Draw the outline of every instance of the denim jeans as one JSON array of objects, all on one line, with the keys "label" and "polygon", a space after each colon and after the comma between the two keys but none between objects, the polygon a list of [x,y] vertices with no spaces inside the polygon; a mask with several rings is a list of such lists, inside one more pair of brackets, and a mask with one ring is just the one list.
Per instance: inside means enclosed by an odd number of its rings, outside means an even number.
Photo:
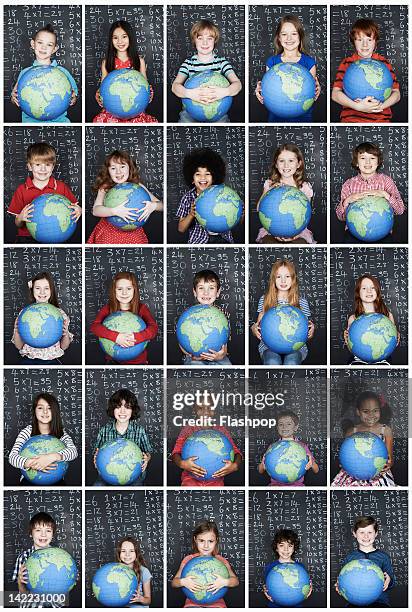
[{"label": "denim jeans", "polygon": [[[268,349],[264,351],[262,358],[264,365],[300,365],[302,362],[302,354],[298,351],[283,356],[279,354]],[[282,357],[284,358],[282,362]]]},{"label": "denim jeans", "polygon": [[216,361],[211,361],[203,360],[199,361],[197,360],[193,360],[190,355],[186,355],[184,359],[184,365],[187,366],[191,365],[194,366],[201,366],[205,367],[209,366],[232,365],[230,359],[226,356],[220,360]]}]

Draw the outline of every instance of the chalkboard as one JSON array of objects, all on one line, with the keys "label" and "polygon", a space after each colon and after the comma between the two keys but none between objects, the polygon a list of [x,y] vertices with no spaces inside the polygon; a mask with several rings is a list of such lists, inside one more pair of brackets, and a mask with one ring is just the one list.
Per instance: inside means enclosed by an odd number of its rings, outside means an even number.
[{"label": "chalkboard", "polygon": [[[260,393],[265,395],[271,393],[275,396],[279,393],[283,394],[283,404],[266,406],[261,410],[248,409],[250,418],[270,419],[277,418],[282,411],[291,410],[299,417],[299,426],[295,437],[307,444],[319,466],[319,471],[316,475],[311,469],[305,473],[305,486],[326,486],[327,452],[327,401],[326,370],[308,370],[252,369],[249,373],[249,391],[251,387],[255,394]],[[267,473],[260,475],[257,468],[269,445],[280,439],[276,428],[263,426],[253,428],[249,428],[249,486],[269,486],[270,478]]]},{"label": "chalkboard", "polygon": [[267,121],[268,112],[262,104],[256,99],[255,90],[257,82],[261,80],[266,71],[266,62],[268,58],[274,55],[274,40],[277,27],[281,18],[287,15],[292,15],[299,18],[304,28],[308,46],[308,54],[316,60],[316,69],[322,92],[313,107],[313,123],[326,122],[327,76],[327,6],[321,6],[284,5],[263,6],[250,6],[249,11],[249,115],[251,121],[261,123]]},{"label": "chalkboard", "polygon": [[87,249],[86,253],[85,278],[86,304],[86,364],[91,365],[106,364],[104,353],[98,345],[98,340],[90,331],[90,327],[100,309],[108,303],[108,292],[112,279],[118,271],[130,271],[136,275],[138,283],[141,302],[147,306],[157,323],[159,328],[157,336],[147,346],[149,365],[158,365],[163,363],[163,254],[161,249],[134,247],[136,248],[121,248]]},{"label": "chalkboard", "polygon": [[95,99],[95,95],[101,81],[101,66],[107,50],[109,32],[113,22],[121,20],[126,21],[134,28],[138,52],[144,59],[146,64],[148,81],[152,87],[154,93],[153,100],[147,108],[147,112],[155,117],[160,123],[163,119],[163,59],[164,55],[163,36],[163,7],[154,5],[138,6],[96,5],[98,6],[86,6],[86,45],[86,68],[85,83],[87,104],[86,109],[86,119],[89,123],[101,110]]},{"label": "chalkboard", "polygon": [[17,592],[17,583],[12,581],[15,564],[18,555],[32,546],[33,541],[27,534],[30,518],[40,512],[45,512],[51,515],[57,524],[57,529],[51,544],[67,551],[74,559],[76,563],[79,577],[75,586],[69,595],[69,608],[82,608],[82,514],[82,493],[77,490],[51,490],[39,489],[35,490],[5,491],[4,497],[4,590]]},{"label": "chalkboard", "polygon": [[147,476],[144,483],[147,486],[152,485],[159,486],[163,485],[163,374],[161,370],[147,369],[142,370],[130,369],[126,370],[112,368],[104,369],[86,370],[86,379],[85,395],[86,405],[86,485],[93,485],[97,477],[97,473],[93,465],[93,457],[95,449],[95,440],[100,429],[109,422],[106,410],[110,396],[119,389],[129,389],[137,396],[141,411],[141,415],[138,421],[146,431],[153,448],[152,457],[147,472]]},{"label": "chalkboard", "polygon": [[35,58],[30,42],[37,31],[50,23],[57,35],[58,50],[52,59],[56,59],[57,63],[67,69],[73,77],[79,90],[76,104],[70,107],[67,114],[70,121],[80,123],[82,120],[82,101],[81,96],[82,74],[82,13],[81,6],[73,5],[58,5],[12,6],[5,6],[4,19],[4,65],[4,122],[21,122],[21,110],[10,102],[11,92],[22,69],[31,66]]},{"label": "chalkboard", "polygon": [[[378,146],[383,154],[384,162],[382,167],[377,171],[392,177],[401,195],[406,207],[408,199],[408,132],[406,127],[398,126],[336,126],[331,128],[330,136],[331,158],[331,206],[330,217],[331,221],[330,234],[332,243],[341,243],[362,244],[345,229],[345,223],[338,220],[335,210],[340,201],[341,189],[346,180],[358,174],[351,166],[352,152],[359,145],[365,142],[370,142]],[[407,209],[402,216],[395,216],[394,229],[381,243],[408,243],[408,214]]]},{"label": "chalkboard", "polygon": [[221,491],[205,490],[168,491],[167,498],[167,560],[168,608],[182,607],[185,600],[185,596],[182,591],[171,587],[171,582],[185,556],[193,553],[192,546],[192,532],[198,524],[206,520],[211,520],[216,522],[219,532],[219,552],[230,564],[240,583],[238,587],[228,589],[224,599],[228,608],[244,608],[245,560],[245,501],[244,492],[239,490],[227,490]]},{"label": "chalkboard", "polygon": [[[330,13],[330,71],[331,85],[333,85],[338,67],[343,59],[352,55],[355,51],[349,39],[350,30],[357,19],[364,18],[372,19],[379,25],[380,37],[376,52],[386,58],[392,66],[400,85],[401,99],[397,104],[391,107],[393,115],[392,122],[407,122],[408,117],[408,5],[370,5],[331,6]],[[331,121],[336,122],[340,120],[340,106],[331,101],[330,116]]]},{"label": "chalkboard", "polygon": [[[300,295],[307,298],[312,315],[311,319],[315,325],[315,334],[313,340],[308,343],[308,356],[305,361],[305,365],[326,364],[326,337],[327,311],[326,298],[327,294],[326,279],[326,249],[320,248],[313,249],[301,248],[271,248],[261,248],[251,249],[249,255],[249,329],[256,320],[258,303],[261,296],[266,293],[272,264],[277,260],[286,258],[294,262],[297,272]],[[259,342],[249,330],[249,364],[254,365],[262,365],[258,349]]]},{"label": "chalkboard", "polygon": [[196,303],[193,293],[193,278],[196,273],[202,270],[212,270],[218,275],[221,285],[221,293],[215,303],[224,313],[229,320],[230,334],[228,345],[228,355],[233,365],[244,364],[244,318],[245,314],[244,293],[244,250],[240,248],[217,248],[211,249],[198,247],[191,249],[170,248],[168,252],[167,271],[167,335],[168,339],[167,352],[167,360],[169,365],[182,365],[183,355],[179,348],[176,336],[176,324],[183,311]]},{"label": "chalkboard", "polygon": [[304,159],[306,180],[311,184],[314,194],[311,202],[312,210],[312,216],[309,227],[318,243],[326,243],[327,195],[327,170],[326,131],[325,127],[311,126],[291,126],[287,127],[281,126],[274,127],[269,126],[251,127],[249,131],[249,198],[250,202],[249,237],[250,243],[255,243],[261,225],[256,209],[258,201],[263,191],[263,184],[269,176],[274,154],[277,148],[284,144],[296,144],[302,152]]},{"label": "chalkboard", "polygon": [[[13,126],[4,128],[4,206],[5,212],[10,204],[13,195],[18,186],[24,183],[29,174],[27,168],[26,155],[28,146],[34,143],[45,142],[54,147],[57,153],[57,162],[53,172],[55,178],[64,182],[78,199],[81,206],[82,182],[82,140],[81,127],[48,126],[30,127]],[[6,243],[14,243],[17,232],[14,215],[5,214],[4,237]],[[82,223],[80,218],[73,235],[65,244],[82,243]]]},{"label": "chalkboard", "polygon": [[[244,201],[245,197],[245,186],[244,182],[245,172],[245,128],[232,126],[222,127],[217,126],[199,127],[188,127],[167,127],[167,166],[168,176],[167,180],[168,196],[168,243],[188,243],[188,232],[182,234],[177,231],[178,221],[176,214],[182,196],[191,188],[185,183],[182,170],[184,156],[188,153],[201,148],[210,148],[222,156],[226,164],[226,184],[234,189]],[[243,243],[245,234],[243,222],[231,230],[236,243]]]},{"label": "chalkboard", "polygon": [[[86,234],[88,238],[100,219],[92,215],[93,204],[97,194],[92,189],[95,180],[107,157],[115,150],[125,151],[129,153],[136,164],[141,178],[141,183],[159,199],[163,200],[163,128],[155,126],[137,127],[122,127],[108,126],[103,130],[98,127],[87,127],[85,147],[86,157],[86,182],[85,186],[87,215],[86,220]],[[163,215],[156,212],[151,216],[149,221],[144,227],[150,243],[163,243]]]},{"label": "chalkboard", "polygon": [[296,531],[300,539],[300,548],[296,556],[296,560],[302,563],[307,569],[311,577],[313,588],[312,594],[302,605],[306,608],[326,607],[327,535],[327,495],[325,491],[313,490],[309,491],[249,491],[249,605],[253,608],[267,608],[268,602],[262,591],[264,582],[264,572],[266,565],[274,561],[275,556],[271,545],[277,529],[290,529]]},{"label": "chalkboard", "polygon": [[81,248],[26,248],[5,248],[4,253],[4,357],[6,365],[15,365],[20,363],[20,354],[10,341],[13,333],[15,319],[22,308],[28,304],[29,289],[27,283],[40,272],[47,271],[52,275],[61,307],[66,313],[70,319],[69,331],[74,334],[73,340],[63,356],[58,359],[64,365],[76,365],[81,364],[82,330],[82,261]]},{"label": "chalkboard", "polygon": [[168,56],[167,69],[167,86],[168,122],[178,122],[179,113],[182,109],[182,101],[172,93],[171,86],[182,63],[197,53],[190,39],[190,31],[194,23],[202,19],[210,19],[220,30],[220,39],[215,49],[218,55],[227,59],[231,64],[243,87],[238,95],[234,96],[229,115],[231,122],[245,122],[245,101],[245,6],[209,5],[200,6],[190,5],[167,5],[167,52]]},{"label": "chalkboard", "polygon": [[387,306],[392,313],[400,333],[400,342],[390,358],[393,365],[406,365],[408,353],[408,259],[407,248],[353,248],[342,249],[334,248],[330,253],[330,358],[333,365],[342,365],[351,363],[353,357],[344,344],[343,332],[347,327],[348,318],[354,311],[354,290],[356,279],[367,272],[379,279],[383,298]]},{"label": "chalkboard", "polygon": [[356,550],[356,542],[352,534],[353,525],[356,519],[362,516],[372,516],[378,520],[379,530],[374,546],[386,552],[390,557],[397,583],[394,588],[388,591],[391,607],[407,607],[408,585],[408,491],[389,491],[385,490],[377,491],[367,491],[331,491],[330,565],[330,579],[331,607],[341,607],[345,605],[344,600],[336,593],[334,585],[345,558],[351,551]]}]

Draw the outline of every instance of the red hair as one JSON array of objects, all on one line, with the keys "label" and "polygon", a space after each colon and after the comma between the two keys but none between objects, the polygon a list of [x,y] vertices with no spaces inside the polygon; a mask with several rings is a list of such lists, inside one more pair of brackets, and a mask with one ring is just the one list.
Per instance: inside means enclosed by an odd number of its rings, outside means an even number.
[{"label": "red hair", "polygon": [[120,304],[116,297],[116,285],[117,281],[122,280],[127,280],[131,282],[134,290],[134,294],[132,299],[130,303],[129,311],[135,314],[138,314],[140,303],[140,297],[137,280],[135,275],[130,272],[125,271],[123,272],[118,272],[113,278],[109,290],[109,310],[110,314],[111,314],[120,310]]}]

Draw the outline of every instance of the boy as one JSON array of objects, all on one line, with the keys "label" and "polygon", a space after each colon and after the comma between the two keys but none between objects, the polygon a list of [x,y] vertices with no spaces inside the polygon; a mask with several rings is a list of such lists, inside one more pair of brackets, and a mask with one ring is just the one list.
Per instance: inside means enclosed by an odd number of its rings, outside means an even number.
[{"label": "boy", "polygon": [[[389,123],[392,116],[391,107],[400,100],[400,87],[392,67],[386,58],[375,52],[377,47],[380,35],[378,24],[371,19],[359,19],[353,24],[350,34],[350,39],[356,51],[353,55],[343,60],[338,69],[332,92],[332,100],[344,107],[340,114],[341,122],[354,123]],[[388,98],[382,103],[370,96],[356,100],[351,100],[343,91],[343,79],[347,69],[353,62],[362,59],[373,59],[383,62],[391,72],[393,81],[392,92]]]},{"label": "boy", "polygon": [[[188,98],[200,104],[209,104],[228,96],[236,96],[240,91],[242,86],[231,65],[225,58],[218,56],[215,49],[220,37],[220,31],[212,21],[205,19],[201,19],[192,26],[190,33],[191,44],[196,48],[196,53],[182,64],[172,85],[172,91],[178,98]],[[229,87],[225,88],[213,86],[185,89],[184,84],[187,79],[206,70],[211,70],[222,74],[230,83]],[[186,110],[181,110],[179,117],[179,123],[189,123],[196,122]],[[227,114],[220,119],[219,123],[225,123],[230,121]]]}]

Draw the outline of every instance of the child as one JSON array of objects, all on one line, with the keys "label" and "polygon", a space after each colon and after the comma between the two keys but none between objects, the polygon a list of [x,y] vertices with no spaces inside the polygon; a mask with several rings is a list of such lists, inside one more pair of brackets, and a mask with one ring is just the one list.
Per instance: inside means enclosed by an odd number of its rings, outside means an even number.
[{"label": "child", "polygon": [[[309,200],[313,199],[313,190],[311,184],[306,181],[303,155],[299,147],[293,144],[285,144],[278,147],[274,154],[269,177],[264,183],[262,197],[269,189],[283,185],[295,187],[302,191]],[[316,244],[311,231],[307,228],[293,238],[272,237],[264,228],[260,228],[256,241],[263,244],[288,242],[308,244]],[[259,212],[260,199],[257,205],[257,212]]]},{"label": "child", "polygon": [[388,404],[383,397],[372,391],[364,391],[356,398],[356,414],[360,422],[356,425],[351,422],[345,422],[345,438],[357,432],[368,432],[373,433],[381,438],[385,443],[388,453],[388,461],[378,475],[369,481],[357,480],[348,474],[342,468],[332,481],[332,486],[347,487],[347,486],[358,487],[372,486],[381,487],[391,487],[396,486],[391,469],[393,462],[393,433],[390,426],[381,421],[383,412],[387,415],[386,421],[390,421],[391,415],[391,410]]},{"label": "child", "polygon": [[[304,315],[309,319],[308,324],[308,340],[312,339],[315,329],[314,323],[310,320],[311,315],[309,306],[307,301],[304,297],[300,297],[296,270],[293,262],[285,259],[275,261],[272,267],[269,280],[268,288],[264,296],[260,298],[257,310],[258,316],[257,320],[252,326],[252,332],[260,341],[258,349],[264,365],[282,365],[282,355],[276,353],[272,351],[266,346],[262,340],[260,329],[260,323],[263,316],[266,311],[275,306],[285,304],[289,304],[301,309]],[[307,347],[305,343],[299,350],[283,356],[283,365],[300,365],[306,359],[308,352]]]},{"label": "child", "polygon": [[45,194],[56,194],[64,196],[71,202],[72,217],[76,222],[80,218],[82,211],[77,199],[73,194],[70,189],[63,181],[55,179],[52,175],[56,164],[56,149],[43,141],[29,145],[26,156],[28,170],[32,174],[27,177],[24,183],[20,184],[14,193],[7,212],[14,216],[17,229],[16,243],[36,243],[36,239],[32,238],[26,226],[26,222],[31,221],[33,209],[33,199]]},{"label": "child", "polygon": [[[206,520],[195,527],[192,536],[192,543],[193,553],[185,556],[182,561],[177,572],[174,577],[171,584],[172,588],[178,588],[185,587],[194,593],[205,588],[197,582],[195,576],[187,576],[181,579],[181,574],[186,564],[195,557],[212,556],[224,563],[229,573],[229,578],[224,578],[217,575],[214,576],[215,580],[208,585],[206,589],[208,592],[215,593],[223,587],[227,587],[231,588],[239,585],[239,581],[233,571],[229,562],[224,557],[219,554],[219,542],[220,540],[218,528],[214,521]],[[197,605],[192,601],[187,598],[183,607],[222,608],[226,607],[223,597],[212,604]]]},{"label": "child", "polygon": [[126,183],[141,184],[139,171],[134,161],[127,152],[114,150],[106,158],[93,186],[93,191],[98,192],[93,207],[93,215],[102,218],[92,231],[87,244],[148,244],[148,239],[143,227],[128,231],[124,231],[112,225],[105,217],[116,215],[126,221],[147,220],[154,211],[163,211],[163,203],[148,191],[149,200],[145,201],[145,208],[137,213],[138,208],[125,207],[127,200],[114,209],[104,206],[104,199],[107,192],[114,186]]},{"label": "child", "polygon": [[[172,91],[178,98],[188,98],[195,102],[202,104],[210,104],[228,96],[234,97],[240,92],[242,85],[229,61],[222,57],[218,56],[216,48],[220,37],[220,32],[217,26],[211,21],[207,19],[201,19],[192,26],[190,33],[190,39],[197,52],[190,58],[186,59],[180,67],[172,85]],[[224,76],[231,84],[227,87],[208,86],[188,89],[183,85],[187,79],[206,70],[211,70]],[[186,110],[182,110],[179,115],[179,123],[192,123],[196,122]],[[230,121],[227,114],[220,119],[218,123],[226,123]]]},{"label": "child", "polygon": [[[292,440],[298,442],[304,449],[308,457],[308,461],[305,467],[306,472],[311,469],[316,475],[319,471],[319,467],[314,458],[307,444],[295,437],[297,431],[299,426],[299,417],[292,411],[289,410],[280,412],[276,421],[276,428],[279,436],[279,440]],[[301,478],[294,482],[288,484],[283,482],[278,481],[272,478],[270,480],[270,486],[278,486],[282,487],[287,486],[291,486],[295,487],[300,486],[304,487],[304,474]],[[263,475],[266,471],[266,468],[263,456],[258,468],[258,472]]]},{"label": "child", "polygon": [[26,365],[56,365],[60,363],[59,359],[69,347],[73,339],[73,335],[69,330],[70,319],[60,306],[53,278],[49,272],[40,272],[28,282],[29,292],[29,303],[49,303],[59,309],[63,319],[63,334],[60,340],[50,347],[44,348],[36,348],[24,343],[20,336],[17,325],[19,313],[15,320],[13,335],[11,341],[18,350],[22,358],[19,363]]},{"label": "child", "polygon": [[136,573],[138,581],[138,586],[135,593],[129,603],[127,607],[134,608],[148,608],[151,602],[151,585],[152,575],[147,566],[141,551],[139,542],[134,537],[123,537],[118,543],[116,547],[116,562],[125,564]]},{"label": "child", "polygon": [[[400,87],[392,67],[386,58],[376,53],[376,49],[380,38],[379,26],[374,20],[367,18],[360,18],[354,24],[350,32],[350,40],[355,49],[355,53],[342,61],[338,68],[332,92],[332,100],[343,107],[340,116],[341,122],[352,123],[389,123],[392,116],[391,107],[400,100]],[[353,62],[361,59],[373,59],[383,62],[390,71],[393,80],[392,93],[383,103],[370,96],[363,99],[351,100],[343,91],[343,80],[347,69]]]},{"label": "child", "polygon": [[[143,57],[138,52],[136,36],[133,27],[126,21],[120,20],[112,23],[109,33],[107,50],[101,66],[101,82],[105,79],[108,74],[114,70],[125,69],[133,69],[139,71],[147,80],[146,64]],[[93,123],[158,123],[156,118],[144,112],[131,119],[119,119],[104,109],[93,119]],[[96,99],[99,105],[103,108],[103,102],[100,95],[99,89],[96,94]],[[150,102],[152,101],[153,95],[153,91],[150,86],[151,92]]]},{"label": "child", "polygon": [[[71,74],[62,66],[58,65],[58,61],[50,59],[58,51],[57,36],[51,24],[47,24],[38,30],[30,41],[30,45],[35,55],[35,59],[32,66],[22,69],[19,75],[16,83],[13,88],[11,96],[11,102],[19,107],[19,102],[17,92],[18,80],[33,66],[45,66],[58,67],[65,75],[69,81],[72,90],[71,95],[70,107],[76,103],[78,92],[77,86]],[[53,120],[49,119],[48,122],[57,123],[70,123],[70,119],[67,116],[67,110]],[[44,121],[35,119],[22,111],[22,123],[44,123]]]},{"label": "child", "polygon": [[[283,62],[292,63],[298,63],[309,71],[314,78],[316,83],[315,100],[320,96],[320,86],[316,74],[316,60],[308,55],[305,31],[301,22],[297,16],[293,15],[286,15],[280,19],[275,33],[274,46],[275,55],[271,56],[266,62],[266,71],[274,66]],[[288,118],[287,123],[312,123],[312,108],[299,116],[294,118]],[[285,119],[276,115],[269,110],[268,118],[268,122],[275,123],[283,123]],[[255,91],[255,94],[260,103],[264,105],[264,100],[262,94],[261,81],[258,81]]]},{"label": "child", "polygon": [[[107,410],[107,414],[110,418],[110,422],[100,429],[98,433],[95,445],[94,461],[95,467],[97,457],[99,450],[105,443],[114,441],[120,438],[130,440],[137,444],[142,451],[144,460],[142,470],[142,475],[129,486],[141,486],[146,476],[146,471],[148,463],[151,459],[152,447],[146,432],[144,428],[136,422],[140,416],[141,410],[136,395],[128,389],[120,389],[110,396],[108,403]],[[106,486],[106,483],[99,477],[94,484],[94,486]]]},{"label": "child", "polygon": [[[70,435],[64,430],[62,422],[58,400],[50,393],[42,392],[35,397],[32,404],[32,424],[21,430],[17,437],[9,456],[9,463],[14,467],[21,470],[32,469],[45,472],[50,472],[56,469],[56,462],[63,461],[73,461],[79,455]],[[34,458],[28,459],[19,454],[22,447],[32,436],[38,435],[51,435],[61,440],[64,444],[66,449],[58,453],[41,454]],[[20,483],[29,486],[32,484],[21,475]],[[64,484],[64,481],[59,481],[55,486]]]},{"label": "child", "polygon": [[[141,302],[137,280],[134,274],[130,272],[118,272],[114,277],[111,282],[109,290],[109,303],[104,306],[98,313],[90,328],[91,332],[99,338],[105,338],[112,341],[124,348],[130,347],[142,342],[146,342],[155,338],[158,331],[158,326],[151,313],[148,307]],[[130,311],[142,318],[147,327],[141,332],[129,333],[120,333],[108,329],[103,323],[104,320],[108,315],[118,311]],[[129,361],[122,361],[122,364],[148,364],[146,348],[143,352],[134,359]],[[107,355],[105,360],[110,361]],[[117,363],[113,359],[111,363]]]}]

